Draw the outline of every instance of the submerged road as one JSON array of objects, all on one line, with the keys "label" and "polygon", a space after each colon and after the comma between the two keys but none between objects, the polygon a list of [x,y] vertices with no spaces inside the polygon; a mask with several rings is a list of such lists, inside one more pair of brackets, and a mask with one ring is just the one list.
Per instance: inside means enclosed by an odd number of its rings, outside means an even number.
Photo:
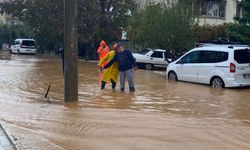
[{"label": "submerged road", "polygon": [[[107,85],[107,89],[101,91],[99,85],[102,74],[98,71],[96,62],[79,61],[79,100],[78,104],[63,106],[63,80],[61,60],[53,56],[39,55],[34,56],[20,55],[20,56],[0,51],[0,123],[4,124],[7,132],[19,149],[34,149],[38,150],[49,149],[95,150],[104,149],[114,150],[169,149],[181,150],[185,149],[196,150],[209,150],[213,149],[228,150],[246,150],[250,149],[250,88],[232,89],[214,89],[208,86],[204,85],[179,82],[170,82],[165,79],[164,72],[158,71],[153,71],[137,70],[135,74],[136,92],[132,94],[127,91],[124,93],[119,92],[119,85],[116,91],[111,91],[111,85]],[[47,88],[51,83],[51,90],[47,99],[44,98]]]}]

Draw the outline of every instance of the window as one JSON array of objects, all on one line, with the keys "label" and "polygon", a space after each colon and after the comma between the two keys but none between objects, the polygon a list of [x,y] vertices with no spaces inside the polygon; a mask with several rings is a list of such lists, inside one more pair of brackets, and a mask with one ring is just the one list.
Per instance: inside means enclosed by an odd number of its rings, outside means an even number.
[{"label": "window", "polygon": [[225,18],[225,13],[226,1],[222,0],[221,1],[209,0],[201,0],[200,3],[200,15],[203,16],[208,16],[221,18]]},{"label": "window", "polygon": [[181,60],[182,63],[199,63],[200,61],[200,51],[196,51],[192,52],[183,57]]},{"label": "window", "polygon": [[228,54],[229,56],[228,52],[217,52],[216,59],[217,64],[219,62],[223,62],[228,60]]},{"label": "window", "polygon": [[151,50],[147,49],[144,49],[139,52],[139,53],[143,55],[145,55]]},{"label": "window", "polygon": [[27,46],[35,46],[35,41],[31,41],[25,40],[22,42],[22,45]]},{"label": "window", "polygon": [[153,52],[153,55],[152,53],[151,57],[158,58],[163,58],[163,52]]},{"label": "window", "polygon": [[20,41],[16,41],[15,40],[14,45],[16,45],[20,44]]},{"label": "window", "polygon": [[228,53],[226,52],[210,51],[202,51],[201,54],[201,63],[215,63],[222,62],[228,60]]},{"label": "window", "polygon": [[250,63],[250,49],[247,49],[243,50],[235,50],[234,55],[234,59],[240,64],[246,63]]},{"label": "window", "polygon": [[240,4],[238,1],[236,9],[236,17],[242,17],[242,7],[238,4]]}]

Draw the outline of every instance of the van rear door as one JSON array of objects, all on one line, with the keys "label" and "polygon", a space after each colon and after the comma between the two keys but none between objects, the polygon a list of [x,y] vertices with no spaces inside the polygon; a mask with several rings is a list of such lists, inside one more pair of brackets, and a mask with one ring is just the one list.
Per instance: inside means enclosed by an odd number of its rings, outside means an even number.
[{"label": "van rear door", "polygon": [[36,47],[36,42],[32,40],[23,40],[21,46],[23,48],[35,49]]},{"label": "van rear door", "polygon": [[234,53],[234,58],[237,63],[236,66],[235,77],[235,81],[238,82],[250,82],[250,48],[246,48],[246,49],[235,50]]}]

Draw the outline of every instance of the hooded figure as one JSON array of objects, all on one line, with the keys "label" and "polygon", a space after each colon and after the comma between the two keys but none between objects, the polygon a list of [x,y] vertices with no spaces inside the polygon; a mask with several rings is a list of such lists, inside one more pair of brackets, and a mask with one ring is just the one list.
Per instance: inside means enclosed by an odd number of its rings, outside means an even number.
[{"label": "hooded figure", "polygon": [[[105,41],[102,40],[100,43],[100,45],[97,51],[97,52],[99,55],[99,61],[101,61],[109,52],[109,48],[106,44]],[[108,62],[104,62],[102,66],[103,66]]]},{"label": "hooded figure", "polygon": [[[101,85],[101,89],[104,89],[107,82],[108,83],[110,80],[112,84],[112,89],[115,89],[118,77],[119,67],[118,68],[118,63],[116,62],[112,64],[111,67],[108,68],[104,70],[104,74]],[[105,62],[108,62],[113,59],[118,50],[118,45],[116,44],[114,44],[113,47],[114,50],[109,52],[99,63],[98,66],[103,66]]]}]

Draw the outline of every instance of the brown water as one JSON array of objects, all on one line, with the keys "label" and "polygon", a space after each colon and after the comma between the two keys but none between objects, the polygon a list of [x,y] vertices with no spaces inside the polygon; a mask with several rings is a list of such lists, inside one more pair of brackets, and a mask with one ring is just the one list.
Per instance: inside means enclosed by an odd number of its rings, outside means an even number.
[{"label": "brown water", "polygon": [[[0,121],[4,126],[19,149],[83,149],[92,150],[107,149],[112,150],[171,149],[199,149],[209,150],[213,149],[226,150],[250,149],[250,88],[232,89],[213,89],[208,86],[203,85],[179,82],[170,82],[165,79],[164,71],[153,71],[137,70],[135,74],[136,87],[136,91],[133,95],[127,91],[124,93],[119,92],[119,84],[116,91],[112,91],[110,85],[107,85],[107,89],[103,91],[100,90],[99,85],[101,74],[97,69],[96,62],[79,61],[79,104],[63,105],[63,77],[62,73],[61,60],[55,57],[42,55],[38,56],[12,55],[0,52]],[[51,89],[48,99],[43,98],[49,84],[51,84]]]}]

